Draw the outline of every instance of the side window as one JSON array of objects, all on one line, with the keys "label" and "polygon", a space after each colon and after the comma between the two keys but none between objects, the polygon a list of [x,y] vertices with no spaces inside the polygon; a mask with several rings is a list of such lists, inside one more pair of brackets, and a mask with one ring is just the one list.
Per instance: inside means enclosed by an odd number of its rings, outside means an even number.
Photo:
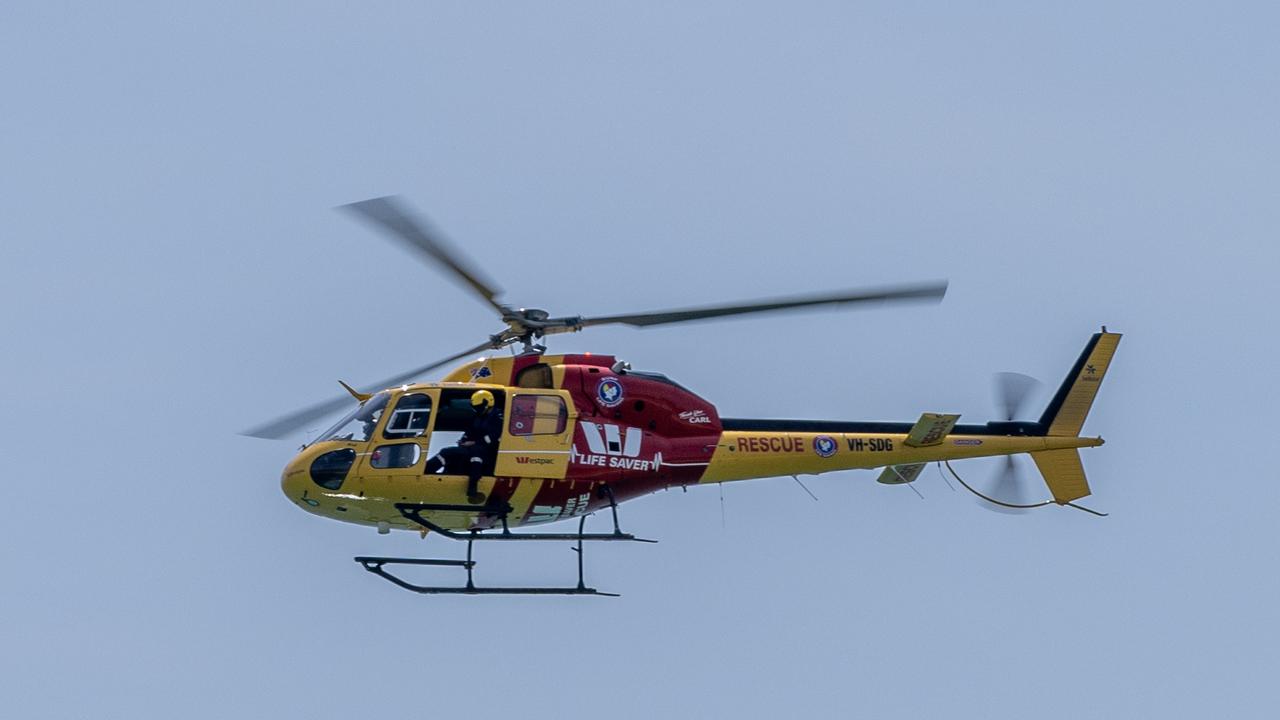
[{"label": "side window", "polygon": [[563,433],[566,427],[568,414],[567,407],[563,399],[559,396],[525,395],[515,395],[511,403],[509,425],[509,434],[513,436],[546,435],[557,435]]},{"label": "side window", "polygon": [[371,456],[371,466],[378,469],[397,468],[407,468],[416,465],[421,455],[420,447],[415,443],[402,443],[404,444],[382,445],[375,449]]},{"label": "side window", "polygon": [[431,410],[431,397],[425,394],[417,393],[403,396],[397,404],[383,432],[383,436],[388,439],[400,439],[418,437],[424,434],[429,425]]},{"label": "side window", "polygon": [[544,363],[537,363],[520,371],[515,379],[518,387],[550,389],[554,387],[552,370],[550,366]]}]

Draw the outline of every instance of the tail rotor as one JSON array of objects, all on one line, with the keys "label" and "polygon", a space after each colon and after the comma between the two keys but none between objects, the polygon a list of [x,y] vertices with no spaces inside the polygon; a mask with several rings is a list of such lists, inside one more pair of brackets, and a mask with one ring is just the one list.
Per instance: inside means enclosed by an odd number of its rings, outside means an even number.
[{"label": "tail rotor", "polygon": [[[1020,373],[1002,372],[994,375],[993,384],[996,406],[1005,422],[1013,423],[1023,411],[1042,383],[1034,378]],[[1001,457],[1001,465],[995,479],[988,487],[987,495],[1009,505],[1028,505],[1028,498],[1025,474],[1020,470],[1018,461],[1011,455]],[[1007,507],[986,502],[980,504],[989,510],[1006,514],[1021,514],[1027,512],[1027,508]]]},{"label": "tail rotor", "polygon": [[1042,384],[1039,380],[1024,374],[1008,372],[1003,372],[994,374],[993,385],[996,407],[1001,411],[1002,419],[1008,422],[1014,421],[1025,409],[1028,402],[1035,392]]}]

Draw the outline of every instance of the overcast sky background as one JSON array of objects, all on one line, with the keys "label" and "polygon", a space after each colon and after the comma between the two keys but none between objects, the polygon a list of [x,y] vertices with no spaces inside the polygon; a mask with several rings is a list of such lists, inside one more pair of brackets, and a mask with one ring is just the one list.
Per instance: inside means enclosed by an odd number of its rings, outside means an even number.
[{"label": "overcast sky background", "polygon": [[[0,715],[25,718],[385,716],[656,717],[797,715],[897,717],[1272,717],[1276,705],[1277,629],[1275,294],[1280,187],[1278,14],[1272,3],[983,3],[979,10],[940,3],[251,3],[239,7],[11,2],[0,5],[0,405],[7,510],[0,534]],[[914,420],[922,411],[961,412],[970,423],[992,418],[991,372],[1024,371],[1054,387],[1101,323],[1126,335],[1085,431],[1109,442],[1083,456],[1104,520],[1059,507],[1013,517],[985,511],[927,471],[917,496],[856,471],[809,479],[817,504],[789,479],[734,484],[716,487],[661,493],[623,506],[623,526],[661,544],[588,548],[588,581],[623,598],[425,598],[401,591],[359,570],[354,554],[457,555],[461,547],[323,520],[298,511],[279,491],[279,472],[299,443],[246,439],[235,432],[335,392],[337,379],[367,382],[470,346],[501,327],[482,303],[331,207],[398,192],[443,227],[506,289],[509,302],[565,313],[614,313],[889,282],[950,278],[943,305],[870,312],[829,312],[644,331],[617,327],[555,340],[554,350],[616,353],[641,369],[663,370],[734,416]],[[491,582],[571,582],[573,556],[563,546],[482,548],[480,579]],[[975,460],[956,467],[975,482],[991,477],[996,465]]]}]

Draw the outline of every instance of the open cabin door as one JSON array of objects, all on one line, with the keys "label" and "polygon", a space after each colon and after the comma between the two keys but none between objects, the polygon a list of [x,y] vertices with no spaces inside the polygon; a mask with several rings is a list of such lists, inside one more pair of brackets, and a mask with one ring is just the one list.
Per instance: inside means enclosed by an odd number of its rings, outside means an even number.
[{"label": "open cabin door", "polygon": [[504,436],[501,441],[495,474],[501,476],[548,478],[564,478],[567,472],[574,425],[576,417],[568,392],[545,389],[519,388],[511,391],[508,397]]}]

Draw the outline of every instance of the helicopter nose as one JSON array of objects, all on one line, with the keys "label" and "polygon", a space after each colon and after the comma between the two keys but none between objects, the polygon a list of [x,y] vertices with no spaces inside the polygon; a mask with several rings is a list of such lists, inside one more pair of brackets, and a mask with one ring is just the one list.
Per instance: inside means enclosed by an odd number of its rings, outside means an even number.
[{"label": "helicopter nose", "polygon": [[283,469],[281,477],[281,489],[286,496],[293,500],[300,498],[305,488],[304,483],[306,479],[305,468],[301,457],[296,457]]}]

